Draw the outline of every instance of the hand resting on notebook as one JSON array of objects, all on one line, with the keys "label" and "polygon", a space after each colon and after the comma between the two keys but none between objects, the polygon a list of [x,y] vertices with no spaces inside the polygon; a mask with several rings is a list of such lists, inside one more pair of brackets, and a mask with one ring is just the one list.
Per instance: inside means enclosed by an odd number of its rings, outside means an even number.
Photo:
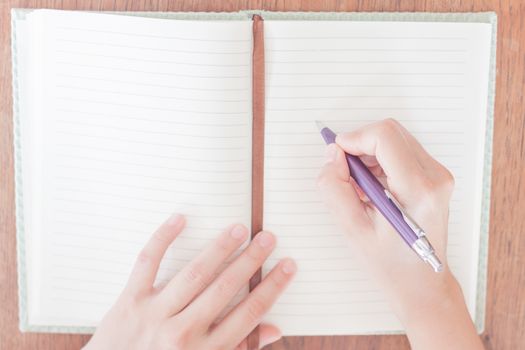
[{"label": "hand resting on notebook", "polygon": [[[231,300],[267,258],[275,246],[275,237],[267,232],[261,232],[237,258],[212,282],[214,274],[219,266],[242,245],[248,237],[248,231],[243,225],[232,225],[184,268],[164,287],[153,287],[161,259],[169,245],[184,228],[185,220],[181,215],[174,215],[155,232],[138,257],[126,287],[117,301],[101,322],[96,332],[84,349],[193,349],[246,349],[245,337],[255,328],[294,275],[296,268],[295,262],[288,258],[280,261],[255,290],[223,319],[217,323],[217,318]],[[280,338],[280,331],[272,325],[262,325],[260,329],[260,345],[263,346]]]},{"label": "hand resting on notebook", "polygon": [[[428,154],[414,137],[397,121],[389,119],[369,125],[355,131],[338,135],[336,143],[328,146],[326,152],[326,162],[318,177],[318,185],[327,205],[345,231],[353,254],[363,267],[385,292],[394,311],[404,326],[413,349],[483,349],[482,345],[468,313],[460,287],[447,265],[446,250],[449,204],[454,182],[451,173]],[[427,233],[445,267],[443,273],[436,273],[412,252],[382,215],[367,203],[367,199],[350,176],[343,150],[348,153],[361,156],[363,161],[396,198],[413,218]]]}]

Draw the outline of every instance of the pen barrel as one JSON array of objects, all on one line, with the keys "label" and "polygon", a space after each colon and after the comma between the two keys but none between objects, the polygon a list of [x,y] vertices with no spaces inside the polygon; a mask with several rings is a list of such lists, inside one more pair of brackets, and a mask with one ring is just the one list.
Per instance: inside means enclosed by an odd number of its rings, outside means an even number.
[{"label": "pen barrel", "polygon": [[412,229],[405,220],[403,214],[398,208],[396,204],[387,196],[385,189],[376,177],[369,170],[359,157],[348,154],[346,154],[346,158],[350,171],[352,177],[374,205],[383,215],[397,231],[405,242],[411,247],[419,237]]},{"label": "pen barrel", "polygon": [[[370,171],[359,157],[345,153],[347,162],[350,170],[350,173],[353,178],[374,205],[383,215],[397,231],[402,238],[411,248],[419,237],[412,229],[405,220],[403,214],[396,205],[387,195],[384,187]],[[332,130],[327,127],[322,127],[320,132],[326,144],[336,143],[336,135]]]}]

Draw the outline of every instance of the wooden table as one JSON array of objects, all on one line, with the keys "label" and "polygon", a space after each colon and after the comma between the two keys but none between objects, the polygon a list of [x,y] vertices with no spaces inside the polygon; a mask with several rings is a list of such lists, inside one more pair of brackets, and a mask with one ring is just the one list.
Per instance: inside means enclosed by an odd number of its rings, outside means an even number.
[{"label": "wooden table", "polygon": [[[88,340],[89,336],[42,334],[22,334],[18,329],[17,288],[13,170],[10,32],[10,9],[16,7],[119,11],[235,11],[243,9],[262,9],[274,11],[420,11],[443,12],[496,11],[498,16],[497,77],[496,92],[492,194],[486,330],[482,336],[487,349],[517,349],[525,347],[525,139],[525,108],[524,104],[525,76],[525,1],[515,0],[406,0],[308,1],[293,0],[285,1],[191,1],[170,2],[166,0],[132,1],[121,0],[61,1],[18,1],[0,0],[0,349],[78,349]],[[409,344],[405,336],[354,336],[350,337],[286,337],[268,349],[409,349]]]}]

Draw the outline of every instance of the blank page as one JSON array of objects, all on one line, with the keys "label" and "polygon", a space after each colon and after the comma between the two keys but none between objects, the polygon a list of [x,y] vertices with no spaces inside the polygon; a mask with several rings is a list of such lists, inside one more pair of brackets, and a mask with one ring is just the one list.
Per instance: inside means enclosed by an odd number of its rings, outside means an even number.
[{"label": "blank page", "polygon": [[291,286],[272,310],[268,321],[277,323],[285,334],[356,334],[401,331],[401,326],[391,311],[383,294],[354,263],[343,234],[325,208],[316,189],[315,179],[322,164],[325,145],[313,121],[320,120],[337,132],[350,131],[368,123],[390,117],[398,119],[423,145],[432,155],[454,173],[456,184],[450,210],[448,260],[461,284],[472,314],[475,306],[481,195],[481,185],[486,115],[490,30],[490,24],[462,23],[344,22],[265,21],[266,71],[266,118],[264,228],[277,234],[279,242],[272,261],[288,255],[298,260],[299,272]]},{"label": "blank page", "polygon": [[[94,326],[115,300],[125,283],[138,252],[156,228],[173,212],[185,213],[188,226],[171,247],[162,263],[157,283],[164,283],[232,222],[250,223],[251,203],[251,21],[179,21],[101,14],[53,11],[37,11],[29,16],[33,44],[26,49],[33,53],[36,76],[31,79],[35,86],[30,103],[36,107],[24,135],[38,134],[39,143],[33,143],[29,153],[39,154],[30,161],[41,169],[25,176],[43,190],[36,200],[26,193],[33,215],[28,221],[36,222],[31,231],[32,251],[26,254],[36,258],[30,268],[31,290],[30,324]],[[33,125],[39,129],[28,130]]]}]

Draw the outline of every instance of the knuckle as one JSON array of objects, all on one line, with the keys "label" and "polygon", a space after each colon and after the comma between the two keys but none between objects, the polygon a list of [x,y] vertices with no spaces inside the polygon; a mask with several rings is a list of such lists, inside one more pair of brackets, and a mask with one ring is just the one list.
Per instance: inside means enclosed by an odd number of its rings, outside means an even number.
[{"label": "knuckle", "polygon": [[330,181],[330,177],[329,176],[325,171],[321,171],[318,175],[316,181],[317,187],[321,190],[322,190],[326,189],[329,185]]},{"label": "knuckle", "polygon": [[236,290],[236,285],[235,281],[236,281],[235,277],[228,274],[224,274],[224,275],[220,277],[217,281],[216,288],[217,293],[221,296],[229,296],[235,294]]},{"label": "knuckle", "polygon": [[221,338],[219,339],[218,337],[214,339],[210,339],[209,343],[207,344],[206,349],[213,350],[221,350],[232,349],[232,345],[230,343],[229,339],[225,338]]},{"label": "knuckle", "polygon": [[248,266],[255,265],[259,266],[258,265],[262,264],[263,253],[262,255],[261,250],[261,249],[259,245],[255,243],[252,243],[245,252],[245,257],[248,261],[247,267]]},{"label": "knuckle", "polygon": [[269,280],[276,286],[279,288],[284,286],[286,284],[286,280],[282,273],[270,273],[268,276]]},{"label": "knuckle", "polygon": [[184,281],[188,284],[196,285],[200,288],[204,288],[207,286],[209,279],[209,275],[205,271],[202,265],[198,263],[192,263],[185,271],[183,275]]},{"label": "knuckle", "polygon": [[133,312],[134,311],[140,308],[141,305],[143,300],[143,296],[139,294],[133,293],[125,293],[125,300],[123,304],[120,306],[124,305],[127,308]]},{"label": "knuckle", "polygon": [[383,122],[393,128],[397,128],[396,129],[400,126],[400,123],[395,119],[391,117],[390,117],[383,119]]},{"label": "knuckle", "polygon": [[262,299],[258,298],[252,298],[247,302],[246,309],[246,313],[245,315],[247,323],[258,323],[267,310],[268,309],[266,303]]},{"label": "knuckle", "polygon": [[443,168],[444,170],[444,174],[442,177],[441,183],[443,188],[448,192],[446,193],[451,193],[453,190],[455,186],[455,180],[453,175],[447,168]]},{"label": "knuckle", "polygon": [[421,203],[430,208],[435,208],[439,201],[439,185],[425,178],[420,181],[421,195]]},{"label": "knuckle", "polygon": [[172,331],[169,341],[171,348],[179,350],[186,349],[191,345],[191,341],[193,334],[191,327],[184,325],[180,325],[173,333]]},{"label": "knuckle", "polygon": [[153,235],[153,239],[160,243],[164,245],[171,243],[171,234],[168,230],[160,229],[159,228]]},{"label": "knuckle", "polygon": [[123,293],[122,297],[116,302],[112,309],[112,311],[117,313],[121,318],[130,320],[136,318],[137,311],[140,307],[141,302],[142,298],[135,294],[131,293]]},{"label": "knuckle", "polygon": [[139,253],[136,260],[136,263],[142,265],[147,265],[152,262],[152,257],[150,253],[147,249],[143,248]]},{"label": "knuckle", "polygon": [[219,250],[224,252],[229,251],[231,246],[230,239],[230,233],[229,231],[225,231],[219,238],[216,242],[215,245],[215,247]]},{"label": "knuckle", "polygon": [[399,129],[399,122],[392,118],[388,118],[381,121],[378,126],[378,133],[381,135],[388,136],[397,133]]}]

